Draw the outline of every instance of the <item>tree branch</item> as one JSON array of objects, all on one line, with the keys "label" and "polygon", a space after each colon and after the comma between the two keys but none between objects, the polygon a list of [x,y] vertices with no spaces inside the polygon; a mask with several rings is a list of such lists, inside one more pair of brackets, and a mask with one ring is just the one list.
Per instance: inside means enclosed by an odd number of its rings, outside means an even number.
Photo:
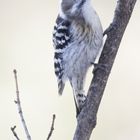
[{"label": "tree branch", "polygon": [[47,140],[49,140],[53,132],[54,128],[54,124],[56,116],[55,113],[53,116],[51,128],[47,138]]},{"label": "tree branch", "polygon": [[[27,140],[31,140],[31,137],[27,128],[27,126],[24,118],[22,109],[19,95],[18,83],[17,76],[17,71],[16,70],[12,71],[14,72],[15,79],[16,89],[17,100],[14,102],[17,104],[18,108],[18,110],[21,120],[25,133],[27,137]],[[16,128],[12,129],[14,130]],[[15,131],[11,131],[13,132]],[[14,133],[14,134],[15,134],[16,133]]]},{"label": "tree branch", "polygon": [[115,59],[121,41],[125,30],[129,21],[130,18],[133,11],[133,9],[137,0],[118,0],[115,12],[113,21],[110,25],[108,29],[103,33],[107,35],[106,43],[105,41],[104,47],[97,66],[95,66],[94,75],[93,79],[92,79],[88,93],[87,99],[85,104],[77,119],[77,126],[73,140],[89,140],[93,129],[95,128],[96,124],[96,118],[98,110],[103,94],[105,88],[108,80],[109,75]]}]

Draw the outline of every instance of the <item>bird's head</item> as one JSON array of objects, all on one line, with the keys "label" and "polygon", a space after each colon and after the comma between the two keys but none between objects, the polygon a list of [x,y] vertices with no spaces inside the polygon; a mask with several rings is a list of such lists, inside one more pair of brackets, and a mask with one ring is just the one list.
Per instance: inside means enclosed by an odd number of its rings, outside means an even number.
[{"label": "bird's head", "polygon": [[91,0],[60,0],[61,7],[60,5],[61,9],[61,10],[66,17],[73,18],[80,18],[82,15],[82,9],[85,4]]}]

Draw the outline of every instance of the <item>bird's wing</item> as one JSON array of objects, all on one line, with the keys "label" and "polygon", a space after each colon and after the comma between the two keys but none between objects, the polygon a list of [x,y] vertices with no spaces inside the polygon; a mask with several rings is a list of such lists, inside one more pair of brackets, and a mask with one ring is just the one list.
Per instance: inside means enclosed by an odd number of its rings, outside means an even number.
[{"label": "bird's wing", "polygon": [[63,76],[63,53],[65,49],[68,45],[71,39],[69,30],[70,24],[70,22],[66,20],[65,20],[59,16],[58,16],[56,21],[56,25],[54,26],[53,39],[53,43],[55,50],[54,59],[54,63],[55,73],[57,77],[58,81],[58,90],[60,95],[62,94],[65,84],[62,78]]}]

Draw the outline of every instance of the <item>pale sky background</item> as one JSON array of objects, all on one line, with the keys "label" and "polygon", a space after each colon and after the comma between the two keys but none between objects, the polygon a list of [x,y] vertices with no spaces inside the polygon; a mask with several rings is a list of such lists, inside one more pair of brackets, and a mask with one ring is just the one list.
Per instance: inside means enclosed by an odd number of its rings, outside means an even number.
[{"label": "pale sky background", "polygon": [[[16,105],[14,103],[15,97],[15,88],[14,77],[12,72],[15,67],[18,71],[18,75],[21,99],[25,117],[33,140],[45,140],[49,132],[53,113],[57,114],[56,115],[55,129],[51,140],[72,140],[76,125],[75,110],[71,87],[67,84],[62,97],[59,97],[57,93],[57,83],[53,67],[53,58],[52,33],[53,27],[58,10],[59,0],[0,0],[0,140],[13,140],[15,139],[10,130],[10,126],[17,125],[16,130],[20,138],[25,140],[26,138],[23,131]],[[140,44],[140,1],[138,0],[131,19],[124,36],[108,82],[98,113],[98,122],[96,128],[93,132],[94,140],[140,140]],[[104,29],[107,27],[113,18],[114,8],[116,4],[116,0],[93,0],[93,4],[101,19]],[[91,71],[86,81],[90,83]]]}]

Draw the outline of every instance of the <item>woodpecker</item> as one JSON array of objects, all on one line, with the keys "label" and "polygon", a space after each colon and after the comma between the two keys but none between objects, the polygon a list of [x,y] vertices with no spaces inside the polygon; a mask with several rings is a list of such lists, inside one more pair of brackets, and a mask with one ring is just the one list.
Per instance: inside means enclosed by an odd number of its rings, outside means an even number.
[{"label": "woodpecker", "polygon": [[101,23],[99,18],[96,12],[92,6],[91,4],[91,0],[61,0],[60,2],[60,6],[59,13],[56,20],[56,25],[54,26],[53,37],[53,43],[55,51],[54,54],[54,65],[55,73],[57,77],[58,85],[58,92],[61,96],[65,86],[65,82],[68,80],[72,86],[75,104],[76,106],[77,115],[79,114],[83,106],[86,99],[86,95],[84,93],[84,85],[87,72],[90,66],[94,64],[97,57],[102,47],[103,37],[103,31]]}]

